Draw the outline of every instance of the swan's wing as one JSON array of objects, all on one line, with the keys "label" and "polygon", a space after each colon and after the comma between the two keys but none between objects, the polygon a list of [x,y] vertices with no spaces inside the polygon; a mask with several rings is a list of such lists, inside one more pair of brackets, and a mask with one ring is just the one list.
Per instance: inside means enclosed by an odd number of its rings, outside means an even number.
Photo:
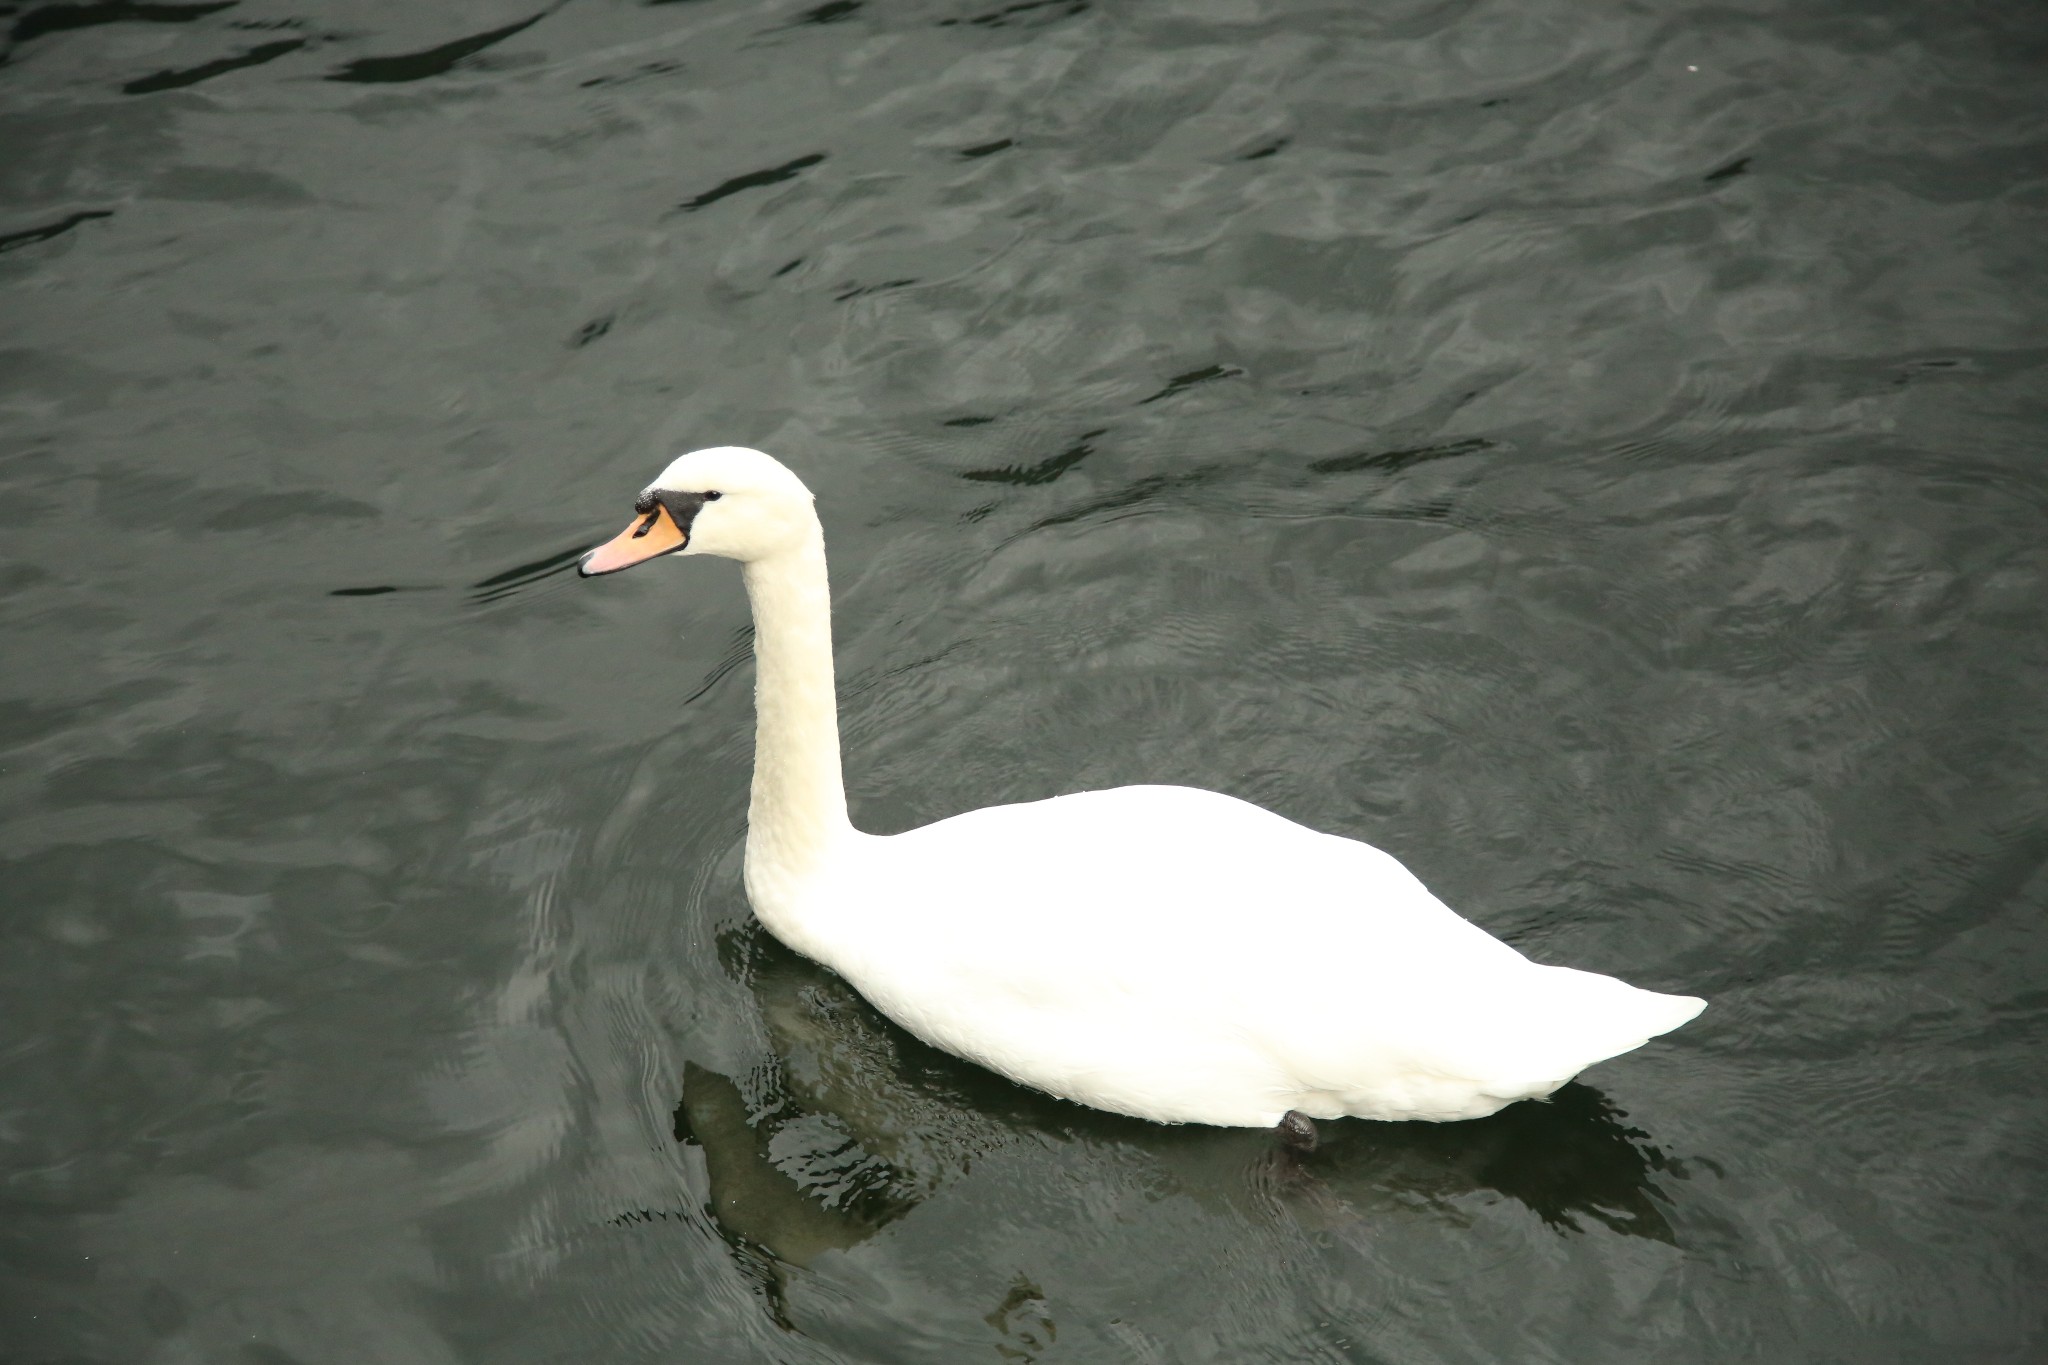
[{"label": "swan's wing", "polygon": [[1249,803],[1198,789],[1155,786],[1121,788],[976,811],[882,841],[887,877],[898,887],[894,920],[966,944],[1006,941],[1013,953],[1040,954],[1055,970],[1077,970],[1075,946],[1096,944],[1092,968],[1109,971],[1195,970],[1241,981],[1251,960],[1291,962],[1304,982],[1325,973],[1396,968],[1417,954],[1467,954],[1519,965],[1522,957],[1442,904],[1397,859],[1364,843],[1311,830]]},{"label": "swan's wing", "polygon": [[901,973],[944,990],[986,998],[1016,996],[1041,1010],[1092,1014],[1119,1004],[1247,1019],[1299,1017],[1305,1008],[1353,1020],[1396,1015],[1455,980],[1470,984],[1530,966],[1521,955],[1447,909],[1393,857],[1359,842],[1319,833],[1236,799],[1188,788],[1135,787],[978,811],[882,841],[859,879],[865,900],[857,917],[867,938],[841,968],[856,978]]}]

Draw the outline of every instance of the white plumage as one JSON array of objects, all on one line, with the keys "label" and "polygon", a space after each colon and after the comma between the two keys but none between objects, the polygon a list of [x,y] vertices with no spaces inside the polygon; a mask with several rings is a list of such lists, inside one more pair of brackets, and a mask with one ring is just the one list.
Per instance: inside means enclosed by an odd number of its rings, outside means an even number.
[{"label": "white plumage", "polygon": [[921,1039],[1028,1085],[1093,1107],[1158,1121],[1270,1127],[1287,1116],[1452,1120],[1484,1116],[1516,1100],[1546,1096],[1586,1067],[1680,1026],[1705,1008],[1701,999],[1646,992],[1604,975],[1535,964],[1443,905],[1392,856],[1357,841],[1314,831],[1230,796],[1184,787],[1134,786],[977,810],[891,837],[861,834],[848,823],[841,779],[823,540],[808,491],[784,466],[758,451],[726,447],[680,456],[642,496],[637,523],[585,558],[585,574],[610,572],[665,554],[717,554],[742,561],[756,620],[758,733],[745,874],[754,910],[772,934],[843,975],[884,1013]]}]

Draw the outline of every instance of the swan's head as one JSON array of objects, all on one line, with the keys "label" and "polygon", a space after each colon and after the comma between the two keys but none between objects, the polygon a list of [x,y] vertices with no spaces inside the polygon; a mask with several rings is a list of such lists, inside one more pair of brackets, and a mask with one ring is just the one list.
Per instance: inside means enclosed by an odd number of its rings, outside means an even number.
[{"label": "swan's head", "polygon": [[718,447],[694,451],[676,458],[640,495],[635,504],[635,519],[616,537],[586,554],[578,567],[583,577],[612,573],[666,554],[710,554],[745,561],[767,558],[803,544],[818,531],[811,493],[794,473],[765,453],[742,447]]}]

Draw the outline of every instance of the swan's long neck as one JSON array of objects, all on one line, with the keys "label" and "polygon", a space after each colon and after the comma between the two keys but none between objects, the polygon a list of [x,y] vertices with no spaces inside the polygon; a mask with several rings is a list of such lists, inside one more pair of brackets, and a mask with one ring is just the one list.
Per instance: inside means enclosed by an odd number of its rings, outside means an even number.
[{"label": "swan's long neck", "polygon": [[822,531],[815,528],[800,546],[743,566],[755,627],[757,728],[746,854],[746,885],[755,909],[774,929],[776,915],[794,908],[807,881],[850,831],[842,774],[834,676],[830,599]]}]

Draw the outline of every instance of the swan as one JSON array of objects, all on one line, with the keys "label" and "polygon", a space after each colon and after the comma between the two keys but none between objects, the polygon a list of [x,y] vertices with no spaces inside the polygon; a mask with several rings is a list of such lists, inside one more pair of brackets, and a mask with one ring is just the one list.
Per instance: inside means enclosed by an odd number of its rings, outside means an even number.
[{"label": "swan", "polygon": [[665,556],[715,555],[740,561],[755,624],[756,740],[744,864],[745,891],[761,924],[786,945],[839,973],[885,1015],[925,1042],[1057,1097],[1147,1121],[1277,1129],[1286,1146],[1313,1149],[1316,1119],[1464,1120],[1550,1094],[1583,1069],[1687,1023],[1705,1007],[1703,999],[1644,991],[1602,974],[1537,964],[1448,908],[1394,857],[1362,842],[1310,829],[1227,794],[1176,786],[1137,785],[975,810],[892,836],[864,834],[850,824],[842,776],[825,543],[810,489],[773,456],[738,446],[681,454],[639,496],[627,528],[580,559],[581,576],[606,575]]}]

